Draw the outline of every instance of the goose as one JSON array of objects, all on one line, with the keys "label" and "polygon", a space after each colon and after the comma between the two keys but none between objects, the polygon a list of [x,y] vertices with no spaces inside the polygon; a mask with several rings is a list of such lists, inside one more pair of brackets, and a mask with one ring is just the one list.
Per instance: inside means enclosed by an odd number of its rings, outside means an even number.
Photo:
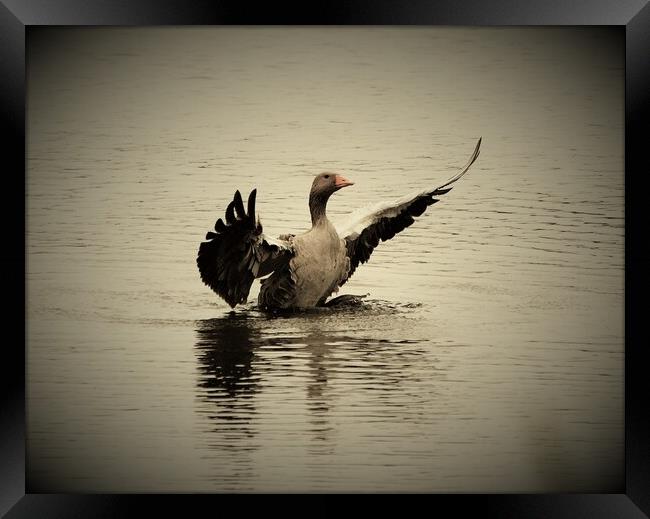
[{"label": "goose", "polygon": [[367,262],[379,242],[389,240],[415,222],[414,218],[422,215],[428,207],[439,201],[437,197],[447,194],[453,186],[469,169],[479,156],[481,141],[480,137],[467,164],[455,175],[439,186],[409,194],[391,202],[380,202],[354,212],[342,225],[335,227],[328,218],[326,212],[327,202],[334,192],[354,184],[339,173],[324,172],[314,178],[309,195],[309,206],[312,228],[299,235],[285,234],[275,238],[265,235],[255,207],[257,190],[253,189],[248,196],[246,209],[240,191],[236,191],[225,212],[225,221],[220,217],[199,247],[197,259],[198,270],[202,281],[233,308],[246,302],[254,279],[262,277],[257,306],[264,311],[305,309],[329,305],[334,300],[325,301],[349,280],[360,264]]}]

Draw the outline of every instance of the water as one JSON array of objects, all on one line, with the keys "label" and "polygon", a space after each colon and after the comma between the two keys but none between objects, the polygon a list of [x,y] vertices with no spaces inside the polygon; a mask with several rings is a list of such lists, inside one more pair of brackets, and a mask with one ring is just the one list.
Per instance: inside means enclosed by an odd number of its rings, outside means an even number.
[{"label": "water", "polygon": [[[623,46],[605,29],[517,28],[207,28],[57,29],[34,41],[29,48],[27,198],[27,372],[28,484],[32,491],[150,492],[273,491],[621,492],[624,475],[624,349]],[[359,306],[273,318],[256,311],[257,282],[246,305],[233,312],[200,281],[195,263],[197,246],[237,190],[258,189],[258,213],[268,234],[305,231],[309,224],[307,194],[313,175],[324,170],[340,171],[357,184],[333,195],[327,211],[334,222],[361,205],[441,183],[466,162],[479,136],[483,136],[482,155],[456,187],[400,236],[380,245],[340,293],[369,294]]]}]

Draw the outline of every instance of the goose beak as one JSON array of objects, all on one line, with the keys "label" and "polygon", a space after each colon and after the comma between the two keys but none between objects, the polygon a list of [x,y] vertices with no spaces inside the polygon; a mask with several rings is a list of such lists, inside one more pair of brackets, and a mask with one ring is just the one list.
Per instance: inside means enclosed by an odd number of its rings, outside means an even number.
[{"label": "goose beak", "polygon": [[335,180],[335,187],[338,188],[342,188],[348,186],[354,185],[354,182],[352,182],[340,175],[336,175]]}]

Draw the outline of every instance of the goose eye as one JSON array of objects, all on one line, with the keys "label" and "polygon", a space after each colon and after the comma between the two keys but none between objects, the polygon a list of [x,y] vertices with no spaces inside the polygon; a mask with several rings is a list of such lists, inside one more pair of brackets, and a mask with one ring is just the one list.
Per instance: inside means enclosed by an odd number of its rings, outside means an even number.
[{"label": "goose eye", "polygon": [[325,175],[324,178],[327,179],[329,178],[329,175]]}]

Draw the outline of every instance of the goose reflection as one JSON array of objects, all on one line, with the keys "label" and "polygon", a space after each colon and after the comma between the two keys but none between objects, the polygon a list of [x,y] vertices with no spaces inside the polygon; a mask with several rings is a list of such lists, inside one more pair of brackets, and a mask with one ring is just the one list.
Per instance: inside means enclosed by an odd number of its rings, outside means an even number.
[{"label": "goose reflection", "polygon": [[198,321],[196,331],[196,348],[199,373],[198,386],[201,390],[200,397],[204,400],[218,405],[203,410],[222,430],[227,423],[229,431],[243,433],[250,437],[253,433],[249,426],[256,412],[254,397],[259,389],[259,383],[252,365],[259,339],[259,333],[248,321],[245,316],[232,314],[224,318]]},{"label": "goose reflection", "polygon": [[309,353],[308,364],[308,370],[310,377],[307,383],[307,391],[308,407],[310,415],[309,420],[311,427],[311,433],[314,440],[320,443],[325,443],[329,441],[334,430],[330,422],[330,410],[333,397],[328,390],[329,377],[329,368],[331,353],[335,346],[333,337],[324,336],[322,331],[312,332],[305,338],[306,348]]},{"label": "goose reflection", "polygon": [[[200,399],[211,405],[198,408],[210,418],[213,430],[220,432],[212,439],[222,446],[227,445],[240,449],[256,449],[252,440],[259,430],[266,430],[270,423],[279,424],[307,442],[306,446],[312,454],[326,454],[334,451],[337,439],[336,413],[351,412],[341,402],[365,409],[372,404],[382,409],[381,419],[402,417],[406,420],[411,418],[413,404],[417,404],[422,397],[412,387],[418,383],[418,371],[427,355],[419,346],[419,340],[399,339],[391,335],[405,337],[412,323],[393,318],[388,330],[384,313],[376,315],[369,311],[351,314],[302,315],[290,317],[271,317],[250,311],[198,322],[196,328],[196,351],[199,374],[197,383]],[[306,405],[307,413],[305,422],[295,419]],[[351,387],[358,398],[350,399]],[[270,437],[264,441],[287,441]]]},{"label": "goose reflection", "polygon": [[[307,331],[302,327],[310,321],[292,321],[303,325],[297,334],[295,330],[282,333],[285,324],[290,324],[292,320],[281,320],[253,316],[242,313],[196,322],[196,349],[199,373],[198,385],[201,400],[214,404],[208,408],[202,408],[219,431],[237,432],[248,438],[254,435],[253,420],[258,413],[255,399],[261,388],[261,376],[266,375],[268,393],[273,392],[277,376],[278,361],[273,352],[281,352],[289,357],[291,370],[307,369],[308,376],[305,386],[311,433],[313,439],[322,442],[327,440],[332,430],[328,417],[332,397],[327,390],[329,378],[328,367],[330,352],[341,338],[308,327]],[[304,352],[308,353],[306,366]]]}]

